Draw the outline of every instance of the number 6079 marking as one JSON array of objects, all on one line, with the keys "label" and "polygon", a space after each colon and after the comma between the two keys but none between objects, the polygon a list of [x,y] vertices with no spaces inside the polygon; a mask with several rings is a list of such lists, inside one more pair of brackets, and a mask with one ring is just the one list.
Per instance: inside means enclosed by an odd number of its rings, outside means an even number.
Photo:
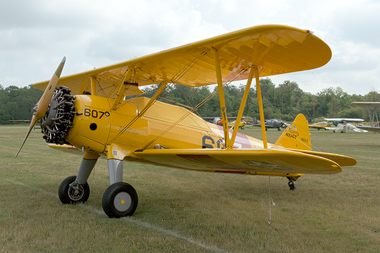
[{"label": "number 6079 marking", "polygon": [[106,112],[96,110],[92,110],[88,108],[85,108],[84,111],[84,116],[89,117],[97,118],[101,119],[105,114],[106,117],[110,116],[110,114],[107,110]]}]

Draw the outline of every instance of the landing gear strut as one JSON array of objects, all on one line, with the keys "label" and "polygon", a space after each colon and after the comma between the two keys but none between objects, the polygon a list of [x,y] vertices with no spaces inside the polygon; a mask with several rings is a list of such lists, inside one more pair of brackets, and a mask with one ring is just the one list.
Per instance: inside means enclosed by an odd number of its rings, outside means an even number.
[{"label": "landing gear strut", "polygon": [[288,185],[291,191],[296,190],[296,186],[295,181],[299,178],[297,177],[287,177],[288,181],[289,179]]},{"label": "landing gear strut", "polygon": [[110,185],[105,191],[103,196],[102,203],[103,209],[107,216],[111,218],[119,218],[127,216],[131,216],[135,211],[137,207],[138,203],[138,196],[134,188],[128,183],[122,182],[123,176],[123,160],[111,158],[112,159],[108,159],[108,165],[110,180]]}]

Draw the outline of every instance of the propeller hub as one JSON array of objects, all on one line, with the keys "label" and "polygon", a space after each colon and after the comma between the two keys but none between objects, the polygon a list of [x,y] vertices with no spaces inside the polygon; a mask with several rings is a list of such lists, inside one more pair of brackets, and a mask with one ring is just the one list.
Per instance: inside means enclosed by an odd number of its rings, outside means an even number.
[{"label": "propeller hub", "polygon": [[36,115],[38,111],[38,105],[35,105],[32,110],[34,116],[35,115]]},{"label": "propeller hub", "polygon": [[56,87],[52,97],[45,115],[41,120],[41,131],[44,135],[43,137],[48,143],[63,144],[67,143],[65,139],[73,125],[73,121],[75,113],[75,108],[74,104],[75,98],[71,93],[70,89],[61,85],[60,87]]}]

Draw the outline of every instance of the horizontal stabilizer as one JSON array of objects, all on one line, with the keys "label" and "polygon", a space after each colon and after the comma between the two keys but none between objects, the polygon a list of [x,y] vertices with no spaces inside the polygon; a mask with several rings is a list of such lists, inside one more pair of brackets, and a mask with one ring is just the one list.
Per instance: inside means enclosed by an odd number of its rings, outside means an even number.
[{"label": "horizontal stabilizer", "polygon": [[342,155],[337,154],[320,152],[303,150],[292,150],[294,151],[301,152],[303,153],[321,157],[331,160],[335,162],[341,166],[341,167],[346,166],[352,166],[356,165],[357,161],[354,158]]}]

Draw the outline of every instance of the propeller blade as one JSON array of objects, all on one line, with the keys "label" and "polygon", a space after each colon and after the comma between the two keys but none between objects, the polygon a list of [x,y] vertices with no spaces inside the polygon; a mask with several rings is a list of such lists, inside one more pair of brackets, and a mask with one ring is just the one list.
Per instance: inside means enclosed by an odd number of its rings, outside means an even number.
[{"label": "propeller blade", "polygon": [[64,57],[52,77],[43,94],[37,104],[37,111],[34,115],[38,118],[37,121],[42,118],[44,117],[50,102],[52,96],[61,73],[66,60],[66,58]]},{"label": "propeller blade", "polygon": [[16,152],[15,158],[17,157],[25,143],[30,133],[37,121],[44,117],[48,108],[50,101],[57,84],[63,68],[66,60],[66,57],[64,57],[53,75],[44,92],[40,99],[37,103],[35,107],[33,109],[33,116],[27,133],[17,153]]}]

